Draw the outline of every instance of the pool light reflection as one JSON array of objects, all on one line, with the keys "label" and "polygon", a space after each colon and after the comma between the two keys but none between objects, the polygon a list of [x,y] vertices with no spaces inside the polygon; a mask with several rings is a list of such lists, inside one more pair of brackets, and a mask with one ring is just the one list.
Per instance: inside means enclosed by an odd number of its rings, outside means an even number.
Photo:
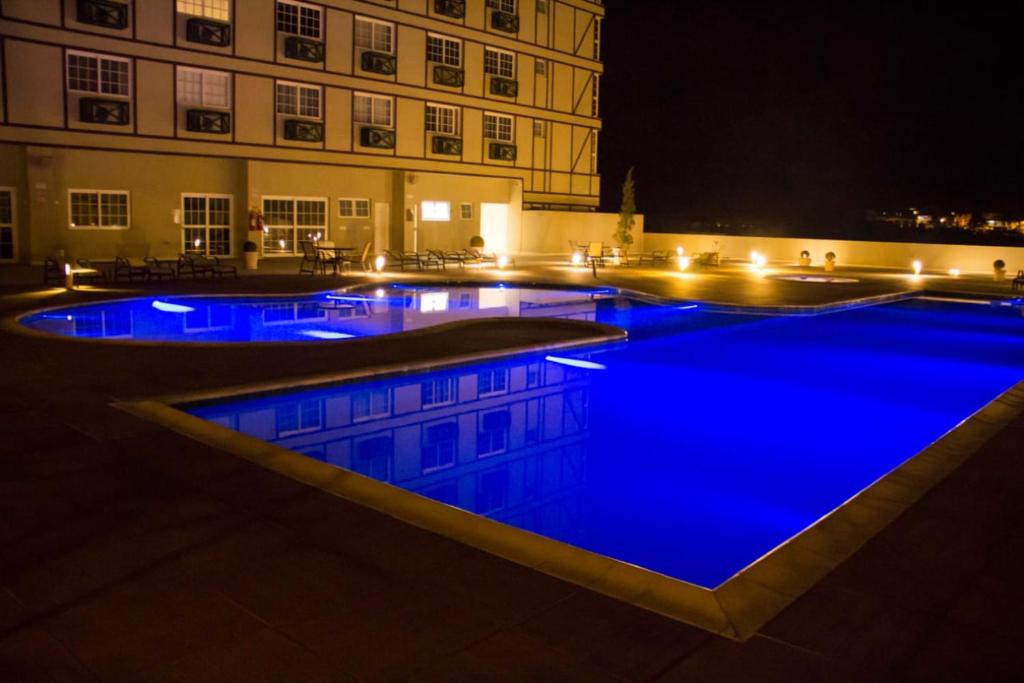
[{"label": "pool light reflection", "polygon": [[155,309],[163,312],[185,314],[195,312],[195,308],[188,306],[160,301],[161,300],[154,300],[151,305]]}]

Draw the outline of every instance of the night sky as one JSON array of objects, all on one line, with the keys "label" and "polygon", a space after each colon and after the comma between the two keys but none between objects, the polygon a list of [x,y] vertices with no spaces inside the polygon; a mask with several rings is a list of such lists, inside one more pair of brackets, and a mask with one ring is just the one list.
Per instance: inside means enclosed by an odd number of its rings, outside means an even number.
[{"label": "night sky", "polygon": [[935,207],[949,210],[1024,213],[1024,48],[1021,18],[1007,10],[977,8],[962,2],[960,11],[927,11],[866,3],[838,8],[827,2],[805,7],[657,0],[608,0],[603,46],[606,73],[602,81],[601,110],[605,128],[600,140],[603,210],[617,211],[625,169],[635,165],[639,210],[647,215],[648,229],[672,231],[697,221],[740,223],[825,234],[858,221],[866,208]]}]

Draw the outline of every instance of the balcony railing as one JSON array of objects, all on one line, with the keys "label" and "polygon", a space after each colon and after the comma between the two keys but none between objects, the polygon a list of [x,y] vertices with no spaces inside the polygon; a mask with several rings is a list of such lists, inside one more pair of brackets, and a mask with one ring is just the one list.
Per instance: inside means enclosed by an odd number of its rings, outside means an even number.
[{"label": "balcony railing", "polygon": [[302,120],[300,119],[289,119],[284,122],[284,135],[285,139],[289,140],[314,143],[320,143],[323,139],[324,127],[322,122]]},{"label": "balcony railing", "polygon": [[464,84],[464,71],[460,69],[444,65],[435,65],[433,72],[433,79],[434,83],[450,87],[462,88]]},{"label": "balcony railing", "polygon": [[186,120],[187,131],[214,134],[229,134],[231,130],[231,117],[228,112],[197,109],[191,109],[187,111]]},{"label": "balcony railing", "polygon": [[199,18],[189,18],[186,23],[186,37],[187,41],[218,47],[224,47],[231,44],[231,28],[230,24]]},{"label": "balcony railing", "polygon": [[130,121],[130,107],[128,102],[117,100],[108,100],[93,98],[82,98],[79,102],[80,120],[87,123],[110,125],[127,125]]},{"label": "balcony railing", "polygon": [[496,10],[491,12],[491,27],[497,30],[510,33],[519,33],[520,21],[518,15]]},{"label": "balcony railing", "polygon": [[434,8],[436,13],[453,18],[460,19],[464,18],[466,9],[465,0],[434,0]]}]

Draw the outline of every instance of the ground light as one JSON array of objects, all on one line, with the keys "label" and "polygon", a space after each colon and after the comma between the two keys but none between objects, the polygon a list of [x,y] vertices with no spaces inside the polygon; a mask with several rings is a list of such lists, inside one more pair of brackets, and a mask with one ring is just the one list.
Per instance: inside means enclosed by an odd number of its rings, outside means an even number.
[{"label": "ground light", "polygon": [[676,246],[675,250],[677,257],[682,257],[684,253],[684,248],[681,246]]},{"label": "ground light", "polygon": [[690,265],[690,257],[680,255],[677,259],[679,268],[682,272],[688,269]]},{"label": "ground light", "polygon": [[386,262],[385,256],[379,254],[375,259],[374,264],[375,270],[379,273],[383,271],[385,266]]},{"label": "ground light", "polygon": [[65,263],[64,269],[65,275],[65,287],[70,290],[74,288],[74,275],[70,264]]},{"label": "ground light", "polygon": [[912,268],[915,276],[920,276],[923,269],[923,263],[919,260],[914,260],[912,263]]},{"label": "ground light", "polygon": [[571,257],[571,264],[574,266],[578,266],[582,265],[583,260],[582,255],[578,252],[574,252]]},{"label": "ground light", "polygon": [[948,272],[948,274],[952,277],[959,277],[961,273],[960,269],[956,268],[950,268]]},{"label": "ground light", "polygon": [[508,256],[504,255],[500,255],[497,259],[497,266],[499,269],[503,269],[508,266],[509,262]]}]

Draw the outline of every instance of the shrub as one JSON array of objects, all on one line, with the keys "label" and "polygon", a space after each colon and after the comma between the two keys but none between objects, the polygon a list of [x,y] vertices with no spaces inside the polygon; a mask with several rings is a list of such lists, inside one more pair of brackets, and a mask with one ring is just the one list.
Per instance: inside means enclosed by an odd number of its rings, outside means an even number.
[{"label": "shrub", "polygon": [[825,257],[827,261],[833,261],[836,259],[836,255],[834,252],[830,251],[826,253]]},{"label": "shrub", "polygon": [[804,250],[800,252],[800,258],[803,259],[810,258],[810,252],[806,250]]},{"label": "shrub", "polygon": [[998,259],[993,262],[993,266],[995,270],[1004,270],[1006,265],[1002,259]]}]

